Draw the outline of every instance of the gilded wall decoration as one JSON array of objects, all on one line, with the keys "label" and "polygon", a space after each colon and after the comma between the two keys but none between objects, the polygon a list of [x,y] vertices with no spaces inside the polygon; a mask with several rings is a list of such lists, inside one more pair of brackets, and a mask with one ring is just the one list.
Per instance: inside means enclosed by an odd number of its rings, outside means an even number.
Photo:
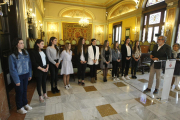
[{"label": "gilded wall decoration", "polygon": [[95,25],[95,36],[96,40],[99,40],[102,45],[104,41],[104,25]]},{"label": "gilded wall decoration", "polygon": [[47,32],[48,40],[47,40],[49,43],[49,39],[52,37],[56,37],[58,41],[59,39],[59,28],[58,30],[59,26],[58,22],[48,22],[47,25]]},{"label": "gilded wall decoration", "polygon": [[[166,42],[169,46],[171,43],[171,39],[172,35],[173,27],[175,20],[175,8],[170,8],[168,11],[166,20],[166,30],[165,29],[166,33],[165,31],[165,34],[167,38],[167,42]],[[167,29],[169,29],[169,31],[166,31]],[[168,27],[167,25],[168,23]]]},{"label": "gilded wall decoration", "polygon": [[135,10],[135,5],[133,4],[125,4],[127,5],[122,5],[117,8],[111,15],[110,18],[111,18],[122,15],[123,14],[127,13],[131,11]]},{"label": "gilded wall decoration", "polygon": [[63,29],[63,40],[67,40],[71,41],[73,40],[77,40],[79,36],[83,36],[85,40],[89,40],[90,41],[92,37],[92,24],[89,24],[89,25],[85,27],[81,27],[78,23],[62,23]]},{"label": "gilded wall decoration", "polygon": [[88,13],[82,10],[69,10],[65,12],[62,14],[62,17],[67,17],[78,18],[85,17],[91,19],[92,19],[91,15]]}]

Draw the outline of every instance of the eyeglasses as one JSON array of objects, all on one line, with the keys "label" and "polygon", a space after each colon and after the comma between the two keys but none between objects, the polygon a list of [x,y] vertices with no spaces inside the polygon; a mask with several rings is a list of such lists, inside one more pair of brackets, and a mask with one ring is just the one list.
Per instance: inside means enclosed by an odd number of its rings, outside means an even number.
[{"label": "eyeglasses", "polygon": [[164,40],[162,39],[157,39],[160,40]]}]

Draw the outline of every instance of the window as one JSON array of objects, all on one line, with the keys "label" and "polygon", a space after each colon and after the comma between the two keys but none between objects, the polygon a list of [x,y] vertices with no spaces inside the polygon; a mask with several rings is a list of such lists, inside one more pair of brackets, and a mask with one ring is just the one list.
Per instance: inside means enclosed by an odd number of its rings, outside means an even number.
[{"label": "window", "polygon": [[151,6],[164,1],[165,0],[148,0],[146,6],[147,7]]},{"label": "window", "polygon": [[122,31],[122,25],[120,22],[119,24],[113,25],[113,39],[112,43],[114,43],[114,41],[118,41],[119,45],[121,41]]},{"label": "window", "polygon": [[160,23],[161,13],[162,12],[157,12],[159,13],[150,14],[149,25],[154,24]]},{"label": "window", "polygon": [[164,35],[164,26],[166,14],[166,12],[163,8],[163,10],[160,10],[158,11],[145,14],[144,19],[144,25],[142,33],[143,33],[142,35],[142,39],[143,43],[144,41],[148,41],[150,43],[152,41],[158,42],[157,41],[157,35],[155,34]]}]

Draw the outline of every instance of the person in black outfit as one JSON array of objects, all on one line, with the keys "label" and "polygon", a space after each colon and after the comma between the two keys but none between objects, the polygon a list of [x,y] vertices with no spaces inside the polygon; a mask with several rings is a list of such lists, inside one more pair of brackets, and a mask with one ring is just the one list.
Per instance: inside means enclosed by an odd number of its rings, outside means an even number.
[{"label": "person in black outfit", "polygon": [[[179,81],[180,73],[180,69],[179,71],[180,65],[180,61],[178,60],[176,62],[176,63],[174,71],[174,75],[172,79],[171,87],[172,87],[175,81],[175,79]],[[173,59],[180,59],[180,53],[179,44],[177,43],[176,42],[173,46],[172,57],[171,58]],[[179,90],[179,85],[177,85],[175,86],[176,90]],[[177,82],[178,84],[180,83],[178,82]]]},{"label": "person in black outfit", "polygon": [[[130,41],[130,39],[128,38],[124,41],[126,42],[122,45],[121,49],[122,57],[122,79],[125,80],[127,79],[128,81],[130,79],[128,75],[129,67],[130,66],[130,62],[132,55],[132,49],[129,43]],[[124,72],[124,68],[125,70],[125,75]]]},{"label": "person in black outfit", "polygon": [[136,42],[135,40],[135,45],[133,51],[132,60],[131,71],[132,77],[133,79],[137,79],[136,74],[137,69],[140,57],[141,57],[141,50],[138,39]]},{"label": "person in black outfit", "polygon": [[[44,99],[48,99],[48,97],[46,93],[46,82],[47,74],[49,66],[49,61],[44,51],[42,51],[42,50],[44,46],[44,41],[40,39],[39,39],[35,41],[34,49],[32,57],[32,58],[33,74],[36,79],[37,83],[37,89],[39,97],[39,101],[42,102],[44,102]],[[43,95],[42,97],[41,90],[41,84],[42,86],[43,91]]]},{"label": "person in black outfit", "polygon": [[[78,83],[79,85],[83,85],[83,86],[85,85],[84,81],[86,66],[87,66],[88,56],[87,48],[85,44],[85,41],[83,37],[79,37],[78,45],[76,47],[74,52],[75,52],[77,66],[78,68]],[[79,80],[82,79],[82,81]]]}]

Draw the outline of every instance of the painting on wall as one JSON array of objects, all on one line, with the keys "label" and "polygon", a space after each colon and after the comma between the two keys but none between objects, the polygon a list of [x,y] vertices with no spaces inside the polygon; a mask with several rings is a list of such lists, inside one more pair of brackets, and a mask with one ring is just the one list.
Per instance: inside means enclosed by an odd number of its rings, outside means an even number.
[{"label": "painting on wall", "polygon": [[92,37],[92,24],[89,24],[89,25],[85,27],[81,27],[78,23],[62,23],[63,29],[63,40],[67,40],[71,41],[74,40],[78,40],[79,35],[80,36],[84,37],[85,40],[89,40],[90,41]]},{"label": "painting on wall", "polygon": [[125,39],[128,38],[130,38],[130,28],[126,28],[125,33]]}]

